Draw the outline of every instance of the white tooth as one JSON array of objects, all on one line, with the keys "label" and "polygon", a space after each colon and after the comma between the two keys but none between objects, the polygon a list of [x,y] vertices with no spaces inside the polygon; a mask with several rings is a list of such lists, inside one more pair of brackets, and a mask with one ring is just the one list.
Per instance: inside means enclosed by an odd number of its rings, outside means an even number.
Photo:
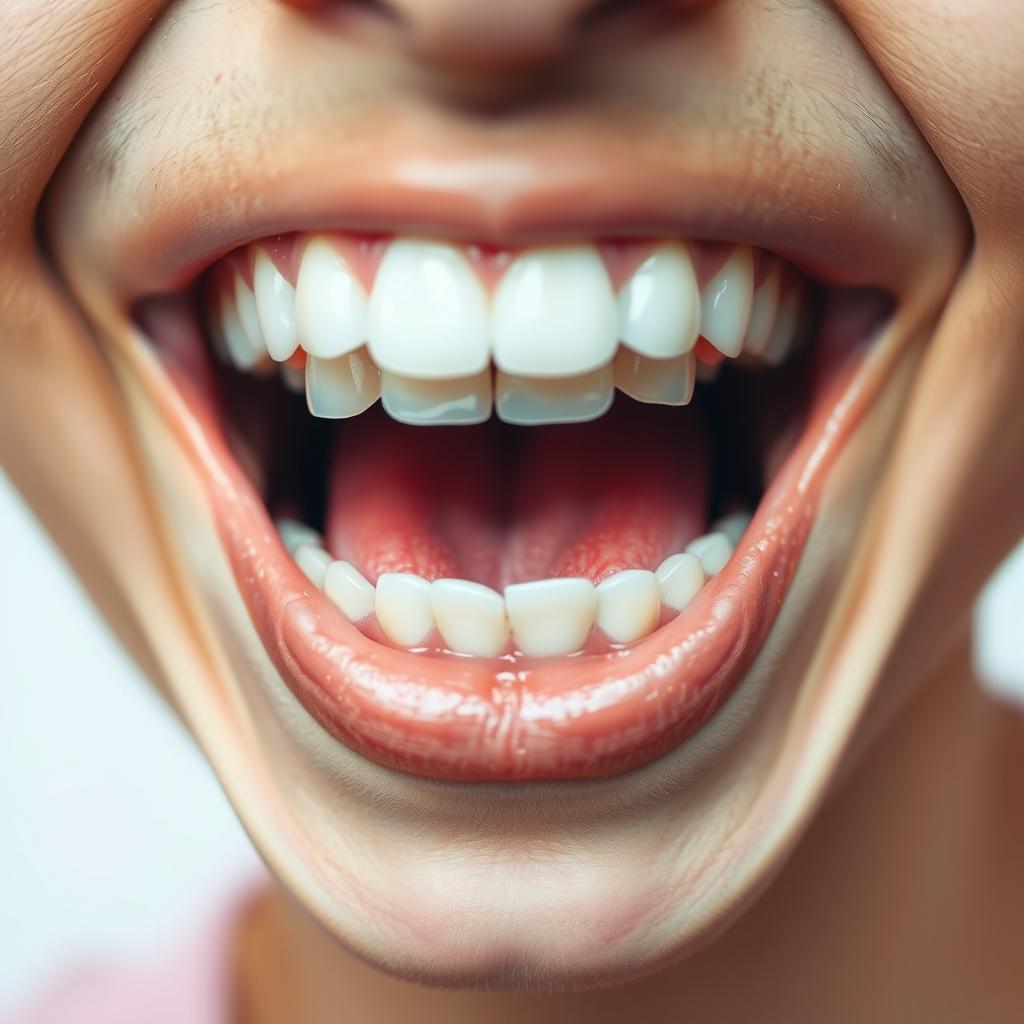
[{"label": "white tooth", "polygon": [[799,287],[792,287],[782,299],[773,329],[761,353],[761,360],[773,366],[780,365],[787,357],[791,351],[800,311],[802,291]]},{"label": "white tooth", "polygon": [[257,249],[253,267],[255,306],[262,335],[271,358],[279,363],[287,359],[295,352],[298,345],[298,335],[295,318],[295,290],[262,249]]},{"label": "white tooth", "polygon": [[719,532],[712,532],[696,539],[686,546],[686,552],[694,555],[701,561],[705,574],[709,577],[715,575],[727,564],[733,553],[733,547],[726,535]]},{"label": "white tooth", "polygon": [[448,648],[454,651],[484,657],[496,657],[503,652],[507,643],[509,631],[503,596],[488,587],[469,581],[454,579],[441,579],[431,582],[431,607],[439,630]]},{"label": "white tooth", "polygon": [[682,355],[692,349],[700,333],[701,298],[690,253],[678,243],[661,245],[633,274],[618,295],[619,339],[635,351],[656,359],[664,359]]},{"label": "white tooth", "polygon": [[585,422],[600,417],[610,408],[614,395],[614,372],[609,364],[591,372],[576,376],[549,380],[516,376],[497,370],[495,382],[495,406],[498,417],[508,423],[526,425]]},{"label": "white tooth", "polygon": [[724,534],[735,549],[744,535],[752,520],[752,515],[748,512],[735,512],[722,517],[712,525],[712,531]]},{"label": "white tooth", "polygon": [[759,355],[763,350],[772,332],[779,306],[781,271],[777,264],[769,273],[754,293],[752,308],[743,349],[750,354]]},{"label": "white tooth", "polygon": [[404,573],[386,573],[379,576],[376,584],[374,607],[380,628],[392,642],[401,646],[412,647],[422,643],[434,628],[434,621],[430,599],[430,583],[415,575]]},{"label": "white tooth", "polygon": [[238,370],[246,371],[252,369],[262,357],[262,351],[253,346],[241,324],[234,299],[225,293],[221,301],[221,321],[223,336],[231,361]]},{"label": "white tooth", "polygon": [[659,585],[662,603],[675,611],[679,611],[691,602],[703,587],[706,579],[704,569],[698,556],[689,552],[669,555],[654,572]]},{"label": "white tooth", "polygon": [[326,571],[323,588],[328,598],[337,606],[350,622],[356,623],[373,613],[375,609],[375,589],[350,562],[341,560],[331,561]]},{"label": "white tooth", "polygon": [[386,251],[376,277],[369,306],[369,348],[374,359],[383,369],[406,376],[430,379],[473,376],[483,371],[490,362],[489,328],[486,293],[466,258],[457,248],[444,243],[410,239],[393,241]]},{"label": "white tooth", "polygon": [[302,544],[296,550],[293,556],[297,565],[312,583],[319,589],[323,589],[326,571],[331,562],[331,556],[320,547],[309,544]]},{"label": "white tooth", "polygon": [[295,304],[299,342],[306,353],[327,359],[339,357],[362,346],[367,341],[367,300],[363,288],[337,251],[326,239],[314,238],[307,244],[303,253],[297,278]]},{"label": "white tooth", "polygon": [[305,370],[294,366],[282,364],[279,368],[279,372],[285,387],[290,391],[297,394],[303,394],[305,390]]},{"label": "white tooth", "polygon": [[276,528],[286,549],[293,556],[299,547],[303,545],[322,548],[324,540],[318,532],[298,521],[287,518],[281,518],[275,522]]},{"label": "white tooth", "polygon": [[593,626],[597,608],[597,590],[589,580],[578,578],[560,578],[509,585],[504,591],[508,618],[518,649],[527,656],[540,657],[570,654],[582,648]]},{"label": "white tooth", "polygon": [[692,398],[696,373],[696,358],[692,352],[669,359],[652,359],[621,346],[613,362],[615,387],[639,402],[676,406],[688,404]]},{"label": "white tooth", "polygon": [[333,359],[322,359],[315,356],[308,356],[305,374],[307,405],[312,415],[324,418],[348,418],[362,413],[376,402],[381,393],[380,372],[364,348]]},{"label": "white tooth", "polygon": [[655,574],[645,570],[624,570],[606,579],[596,586],[597,602],[596,623],[613,642],[628,643],[650,634],[657,625],[660,612],[661,599]]},{"label": "white tooth", "polygon": [[730,357],[738,356],[741,350],[751,314],[753,290],[753,263],[752,250],[747,246],[737,246],[717,275],[702,289],[701,334],[724,355]]},{"label": "white tooth", "polygon": [[616,302],[604,263],[594,245],[579,245],[529,250],[516,259],[503,276],[494,295],[493,322],[494,362],[507,374],[531,377],[563,377],[583,374],[612,360],[618,341]]},{"label": "white tooth", "polygon": [[394,420],[415,425],[473,424],[485,422],[490,416],[492,408],[491,372],[489,368],[474,377],[432,381],[409,378],[384,371],[381,375],[381,396],[384,409]]},{"label": "white tooth", "polygon": [[266,353],[266,348],[258,317],[254,296],[241,274],[236,274],[235,283],[235,303],[239,321],[246,336],[253,350],[261,356]]}]

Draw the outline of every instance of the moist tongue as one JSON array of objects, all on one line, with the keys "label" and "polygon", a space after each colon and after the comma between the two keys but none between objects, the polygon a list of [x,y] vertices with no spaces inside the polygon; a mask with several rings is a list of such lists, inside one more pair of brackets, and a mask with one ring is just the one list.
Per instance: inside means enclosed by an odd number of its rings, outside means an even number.
[{"label": "moist tongue", "polygon": [[563,576],[584,576],[596,582],[626,568],[652,569],[704,530],[708,500],[708,448],[697,410],[643,407],[621,399],[605,417],[587,424],[524,428],[509,427],[494,420],[476,427],[413,427],[397,424],[377,410],[346,422],[337,434],[331,458],[326,521],[327,544],[334,557],[349,560],[371,581],[386,572],[412,572],[426,579],[455,576],[500,588],[509,583]]}]

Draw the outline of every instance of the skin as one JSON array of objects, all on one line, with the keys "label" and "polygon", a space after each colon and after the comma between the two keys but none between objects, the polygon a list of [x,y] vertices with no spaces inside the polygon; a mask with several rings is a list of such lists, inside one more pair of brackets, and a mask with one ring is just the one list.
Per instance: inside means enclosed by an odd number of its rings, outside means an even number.
[{"label": "skin", "polygon": [[[414,998],[418,1017],[502,1019],[525,1007],[540,1019],[614,1019],[615,1000],[576,992],[552,998],[417,990],[361,963],[446,986],[570,988],[633,978],[613,999],[662,1020],[683,1002],[701,1019],[742,1019],[769,1006],[787,1020],[839,1018],[873,996],[873,1019],[1000,1017],[1014,999],[1013,940],[997,941],[1016,913],[1013,869],[1024,851],[1024,825],[1005,783],[1024,767],[1013,719],[975,694],[963,654],[967,612],[976,589],[1016,538],[1024,512],[1019,476],[1024,434],[1018,384],[1024,377],[1024,190],[1024,83],[1016,56],[1024,43],[1024,13],[999,2],[841,3],[842,14],[874,66],[865,84],[872,101],[905,113],[882,137],[905,141],[916,188],[935,191],[930,208],[943,226],[934,263],[906,294],[927,296],[936,318],[887,443],[888,458],[857,536],[857,553],[817,644],[822,712],[800,719],[783,697],[773,700],[717,767],[726,779],[761,755],[799,754],[767,830],[751,843],[741,871],[716,875],[727,820],[756,805],[731,783],[721,797],[692,781],[669,807],[673,823],[700,822],[711,848],[682,855],[697,880],[688,889],[670,872],[651,898],[679,901],[670,935],[615,945],[605,960],[565,935],[558,908],[531,899],[539,886],[563,884],[570,863],[608,862],[592,883],[601,891],[613,871],[640,876],[664,834],[655,811],[630,821],[631,840],[571,815],[539,840],[525,800],[511,821],[518,866],[482,811],[474,824],[492,827],[477,846],[459,841],[460,871],[481,867],[485,896],[517,866],[508,901],[484,899],[462,924],[478,943],[476,951],[442,929],[432,951],[392,934],[367,905],[362,933],[345,917],[345,879],[331,876],[336,842],[376,836],[371,812],[303,745],[256,706],[257,743],[249,733],[238,702],[253,699],[209,638],[219,630],[168,540],[158,498],[115,381],[125,381],[108,296],[125,287],[123,267],[87,232],[106,195],[84,168],[79,140],[50,193],[46,236],[60,271],[55,277],[39,250],[35,225],[42,199],[73,139],[116,141],[117,106],[100,98],[164,5],[83,0],[70,16],[59,4],[27,0],[0,27],[0,46],[14,57],[0,105],[0,184],[8,201],[0,212],[1,452],[5,467],[65,550],[119,634],[196,733],[250,830],[302,910],[276,894],[254,912],[239,949],[245,1019],[328,1019],[364,1000],[356,1019],[391,1019]],[[408,32],[387,28],[361,78],[396,90],[393,66],[440,68],[441,105],[469,97],[496,110],[519,93],[532,67],[578,58],[568,26],[580,3],[516,4],[497,33],[472,23],[479,5],[456,0],[399,2]],[[210,26],[190,3],[179,3],[159,23],[168,47],[140,57],[126,94],[159,77]],[[815,4],[765,3],[735,17],[765,18],[793,33],[840,32]],[[387,854],[431,866],[437,839],[407,812],[386,824],[400,837]],[[519,922],[520,945],[498,952],[485,939],[505,919]],[[282,777],[314,792],[313,806],[280,808],[294,794]],[[373,869],[357,856],[353,891],[374,891]],[[241,5],[226,4],[201,14],[239,27]],[[912,886],[921,851],[943,851]],[[662,69],[655,95],[671,95],[675,73]],[[131,132],[122,137],[121,164],[133,168]],[[788,723],[804,726],[803,739],[780,744]],[[423,923],[437,928],[444,908],[426,905]],[[99,100],[100,120],[82,132],[83,118]],[[738,7],[724,2],[699,5],[716,16]],[[337,832],[337,800],[346,800],[345,833]],[[85,275],[79,246],[102,270]]]}]

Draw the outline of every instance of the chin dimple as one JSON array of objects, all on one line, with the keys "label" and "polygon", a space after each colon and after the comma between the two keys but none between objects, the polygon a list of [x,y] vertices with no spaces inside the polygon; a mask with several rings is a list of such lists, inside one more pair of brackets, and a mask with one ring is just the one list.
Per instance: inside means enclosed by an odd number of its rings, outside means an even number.
[{"label": "chin dimple", "polygon": [[691,402],[695,382],[725,358],[776,366],[787,358],[802,330],[805,287],[801,274],[778,258],[747,246],[711,247],[672,238],[633,247],[639,255],[627,260],[608,257],[614,243],[577,242],[482,255],[478,248],[434,239],[399,237],[367,245],[347,236],[316,234],[290,239],[285,260],[277,243],[255,243],[223,260],[212,275],[207,304],[215,347],[225,360],[243,373],[264,372],[276,362],[289,389],[304,387],[310,412],[320,418],[356,417],[379,400],[391,418],[414,425],[479,423],[493,416],[523,426],[595,420],[608,410],[617,390],[642,403],[682,406]]},{"label": "chin dimple", "polygon": [[421,653],[450,653],[487,658],[518,657],[537,658],[608,652],[643,639],[688,606],[708,582],[728,564],[752,517],[747,513],[734,513],[716,522],[710,532],[692,540],[683,551],[669,555],[653,570],[629,569],[614,573],[595,583],[586,577],[563,577],[510,584],[501,592],[475,581],[446,578],[428,580],[408,572],[382,573],[373,584],[349,561],[333,559],[318,532],[294,520],[278,519],[277,526],[283,545],[312,584],[323,591],[339,612],[369,636]]}]

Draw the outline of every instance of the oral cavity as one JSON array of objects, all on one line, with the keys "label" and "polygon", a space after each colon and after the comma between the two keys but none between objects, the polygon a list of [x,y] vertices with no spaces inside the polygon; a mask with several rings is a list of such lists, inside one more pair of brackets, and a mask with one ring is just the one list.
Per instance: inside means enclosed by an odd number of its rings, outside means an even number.
[{"label": "oral cavity", "polygon": [[773,366],[784,362],[801,334],[807,289],[800,274],[782,260],[748,246],[719,246],[671,239],[639,243],[576,243],[503,252],[421,238],[372,239],[335,234],[296,236],[258,243],[221,261],[212,274],[209,295],[212,332],[218,351],[239,370],[262,375],[276,364],[287,388],[305,391],[310,412],[320,418],[349,418],[363,413],[379,400],[391,418],[410,425],[483,423],[494,413],[506,423],[529,425],[591,421],[607,413],[617,390],[642,403],[681,406],[691,401],[697,376],[710,376],[724,359]]}]

